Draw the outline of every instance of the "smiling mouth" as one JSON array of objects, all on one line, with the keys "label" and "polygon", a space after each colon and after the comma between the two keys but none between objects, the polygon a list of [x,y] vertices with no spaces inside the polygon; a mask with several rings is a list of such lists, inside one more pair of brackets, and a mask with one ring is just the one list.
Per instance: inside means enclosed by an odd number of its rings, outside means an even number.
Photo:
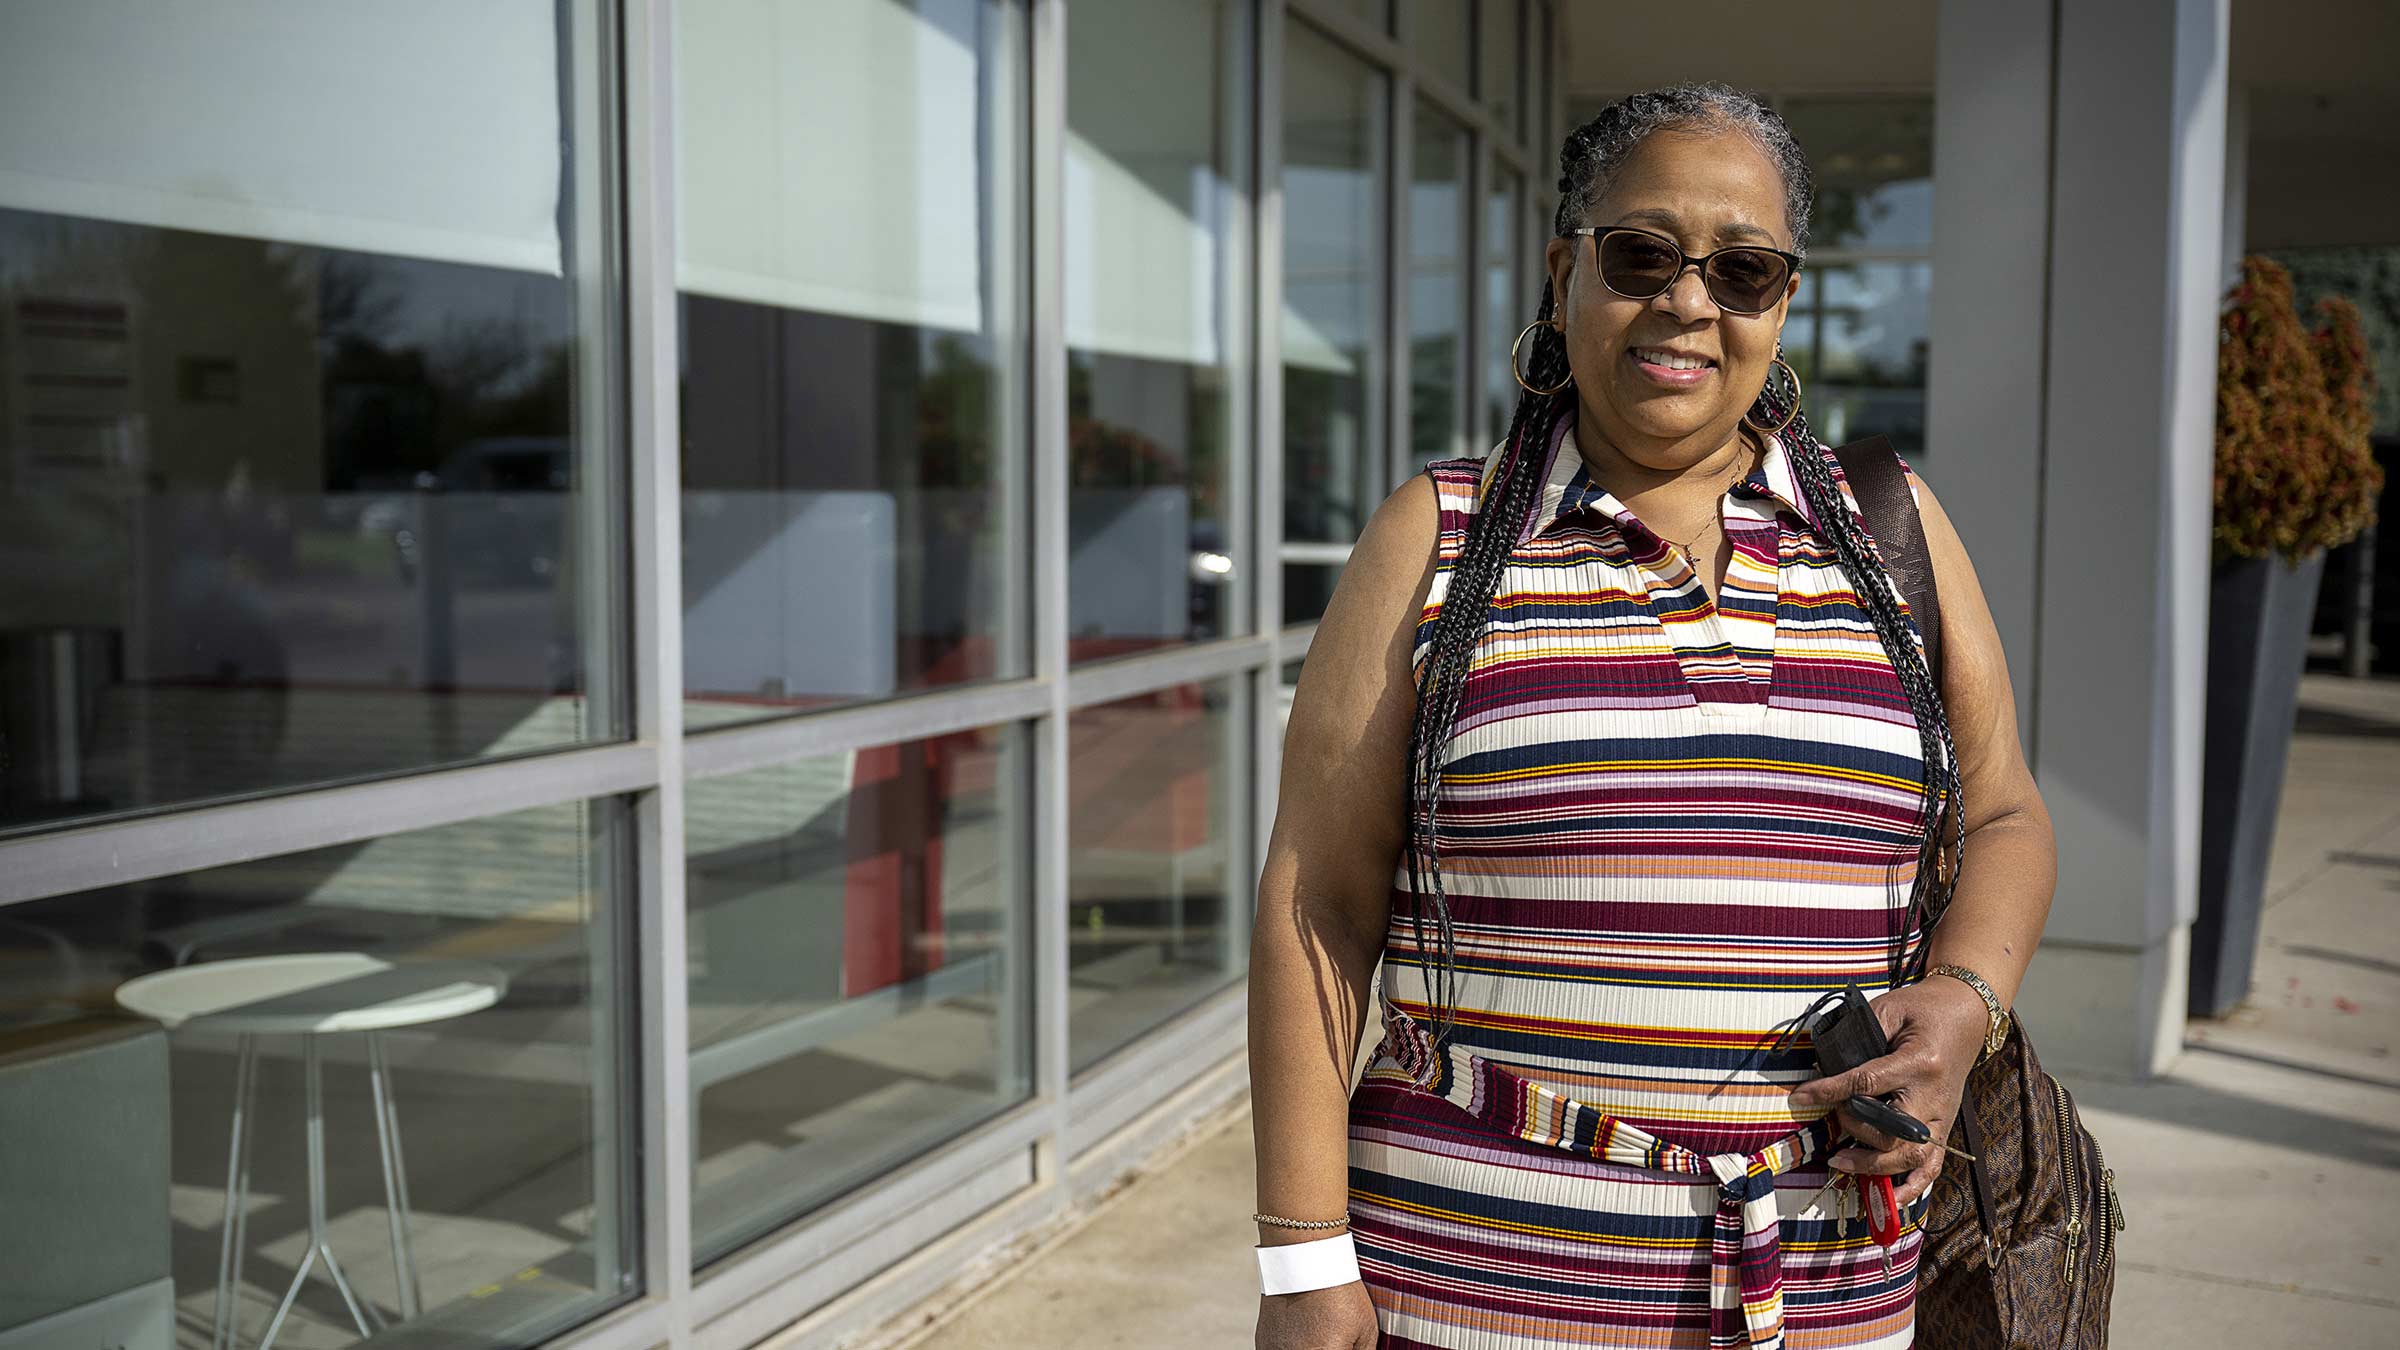
[{"label": "smiling mouth", "polygon": [[1663,349],[1649,348],[1631,348],[1628,355],[1638,362],[1665,370],[1686,371],[1700,371],[1714,368],[1716,363],[1702,358],[1668,352]]}]

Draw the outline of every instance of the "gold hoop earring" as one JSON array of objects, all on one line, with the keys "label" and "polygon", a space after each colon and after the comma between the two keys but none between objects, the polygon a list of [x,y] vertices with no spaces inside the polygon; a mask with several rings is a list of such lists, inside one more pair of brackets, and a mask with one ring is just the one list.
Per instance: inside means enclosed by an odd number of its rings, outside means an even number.
[{"label": "gold hoop earring", "polygon": [[1563,343],[1563,323],[1555,319],[1547,320],[1537,320],[1522,329],[1511,349],[1512,376],[1527,392],[1540,396],[1548,396],[1563,391],[1573,383],[1572,371],[1558,384],[1549,388],[1538,388],[1529,384],[1522,373],[1519,361],[1519,350],[1525,338],[1539,328],[1550,327],[1559,331]]},{"label": "gold hoop earring", "polygon": [[[1747,409],[1743,416],[1744,422],[1755,429],[1772,434],[1780,434],[1800,412],[1802,385],[1795,371],[1782,357],[1772,358],[1772,365],[1782,369],[1791,383],[1791,398],[1789,406],[1781,421],[1769,427],[1752,420]],[[1766,395],[1762,387],[1761,400]]]}]

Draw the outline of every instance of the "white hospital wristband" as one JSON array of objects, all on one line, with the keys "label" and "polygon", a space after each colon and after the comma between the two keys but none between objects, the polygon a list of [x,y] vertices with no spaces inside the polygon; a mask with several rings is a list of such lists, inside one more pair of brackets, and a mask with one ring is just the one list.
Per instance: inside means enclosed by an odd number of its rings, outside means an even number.
[{"label": "white hospital wristband", "polygon": [[1332,1237],[1300,1243],[1256,1246],[1264,1294],[1271,1295],[1309,1291],[1361,1280],[1352,1234],[1345,1232]]}]

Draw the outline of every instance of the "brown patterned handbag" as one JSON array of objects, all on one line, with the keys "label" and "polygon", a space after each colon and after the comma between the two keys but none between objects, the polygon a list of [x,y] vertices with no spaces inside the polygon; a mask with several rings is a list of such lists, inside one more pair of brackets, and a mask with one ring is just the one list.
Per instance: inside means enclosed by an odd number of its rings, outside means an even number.
[{"label": "brown patterned handbag", "polygon": [[1925,1201],[1917,1280],[1917,1344],[1930,1350],[2095,1350],[2106,1345],[2117,1232],[2125,1225],[2112,1174],[2093,1135],[2082,1124],[2069,1090],[2042,1069],[2022,1029],[2012,1019],[2007,1041],[1971,1071],[1950,1141],[1978,1160],[1945,1168]]},{"label": "brown patterned handbag", "polygon": [[[1917,1276],[1916,1345],[1931,1350],[2096,1350],[2106,1346],[2117,1232],[2126,1225],[2112,1175],[2066,1088],[2042,1069],[2022,1028],[2012,1017],[2005,1044],[1971,1069],[1950,1142],[1976,1161],[1946,1166],[1925,1201]],[[1885,437],[1870,437],[1835,452],[1880,553],[1925,633],[1927,661],[1939,680],[1939,609],[1932,568],[1916,507],[1895,454]]]}]

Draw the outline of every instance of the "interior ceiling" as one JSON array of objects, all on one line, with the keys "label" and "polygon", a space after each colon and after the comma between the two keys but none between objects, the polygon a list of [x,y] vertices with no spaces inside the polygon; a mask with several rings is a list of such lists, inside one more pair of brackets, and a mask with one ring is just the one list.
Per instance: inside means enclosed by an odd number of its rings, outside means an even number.
[{"label": "interior ceiling", "polygon": [[[2231,0],[2229,78],[2247,97],[2250,170],[2246,203],[2251,247],[2400,241],[2400,21],[2400,0]],[[1934,89],[1935,0],[1823,0],[1803,6],[1732,6],[1697,23],[1689,6],[1624,4],[1619,0],[1561,0],[1564,111],[1572,124],[1628,90],[1687,79],[1713,79],[1746,89],[1774,94],[1926,92]]]},{"label": "interior ceiling", "polygon": [[1747,5],[1705,9],[1677,4],[1627,4],[1619,0],[1566,0],[1560,7],[1564,65],[1562,84],[1572,117],[1586,104],[1599,104],[1641,87],[1703,78],[1766,93],[1873,93],[1930,90],[1934,76],[1935,5],[1926,0],[1818,0],[1798,6]]},{"label": "interior ceiling", "polygon": [[[1561,0],[1560,18],[1565,48],[1565,93],[1571,98],[1606,99],[1643,85],[1704,78],[1768,92],[1877,92],[1926,89],[1933,84],[1936,5],[1932,0],[1822,0],[1800,7],[1743,6],[1709,16],[1706,28],[1696,24],[1689,8],[1672,5],[1628,5],[1619,0]],[[2230,19],[2233,79],[2256,90],[2394,92],[2400,57],[2400,5],[2388,0],[2234,0]],[[1991,0],[1948,0],[1952,3],[1987,3]]]}]

